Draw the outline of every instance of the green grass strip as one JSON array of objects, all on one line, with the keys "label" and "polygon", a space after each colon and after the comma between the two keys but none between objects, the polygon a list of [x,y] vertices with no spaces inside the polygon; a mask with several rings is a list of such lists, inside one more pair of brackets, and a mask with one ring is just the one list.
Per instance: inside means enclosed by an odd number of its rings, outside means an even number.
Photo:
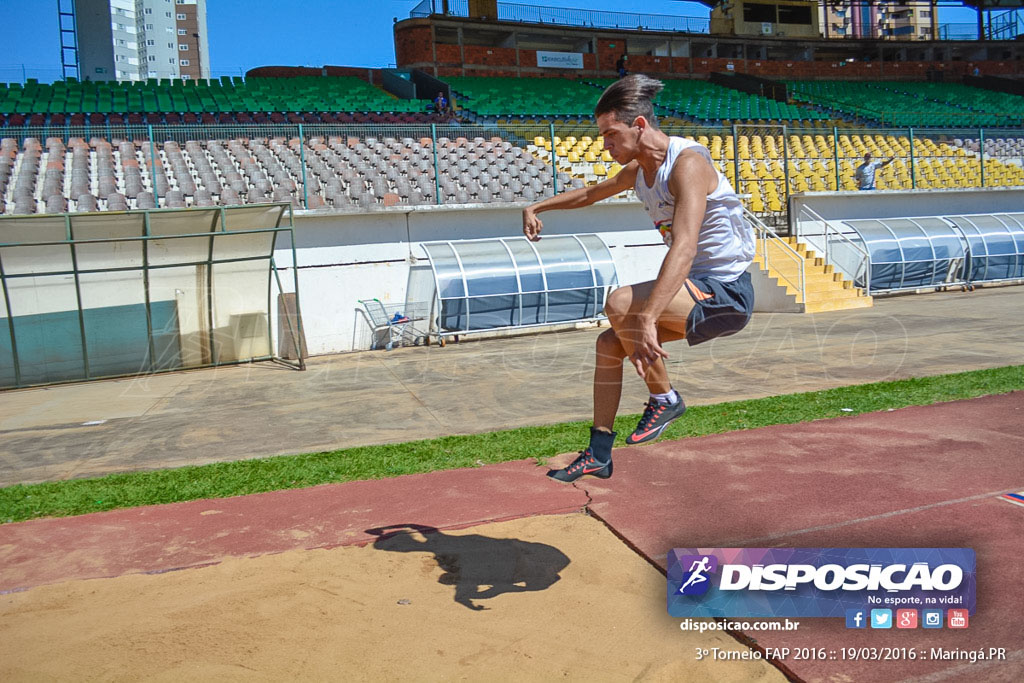
[{"label": "green grass strip", "polygon": [[[163,470],[117,474],[96,478],[0,487],[0,524],[42,517],[67,516],[120,508],[232,496],[356,480],[375,479],[536,457],[541,459],[585,447],[589,422],[574,422],[395,444],[361,447],[311,454],[283,456]],[[685,418],[670,426],[663,438],[676,439],[772,425],[796,423],[1024,390],[1024,365],[977,371],[850,386],[818,391],[691,407]],[[615,424],[621,439],[635,427],[638,415],[618,417]]]}]

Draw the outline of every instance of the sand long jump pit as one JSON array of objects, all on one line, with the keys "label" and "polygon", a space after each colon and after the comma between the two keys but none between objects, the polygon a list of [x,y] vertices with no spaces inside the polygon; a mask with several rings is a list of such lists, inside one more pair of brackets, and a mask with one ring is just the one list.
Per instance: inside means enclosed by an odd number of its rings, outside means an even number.
[{"label": "sand long jump pit", "polygon": [[211,566],[157,574],[74,581],[37,587],[0,596],[0,679],[7,681],[70,680],[521,680],[784,681],[782,674],[764,661],[694,661],[697,647],[750,652],[727,634],[684,633],[664,609],[665,577],[594,518],[578,514],[540,516],[434,533],[389,528],[375,544],[319,550],[299,550],[247,558],[230,558]]}]

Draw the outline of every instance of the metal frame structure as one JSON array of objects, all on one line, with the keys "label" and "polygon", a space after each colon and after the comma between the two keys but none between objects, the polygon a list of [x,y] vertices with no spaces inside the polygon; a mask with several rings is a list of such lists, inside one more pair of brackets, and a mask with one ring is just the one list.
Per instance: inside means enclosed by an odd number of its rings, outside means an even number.
[{"label": "metal frame structure", "polygon": [[[801,303],[806,303],[806,280],[805,259],[789,244],[748,209],[744,207],[744,216],[756,232],[757,237],[756,248],[756,253],[762,257],[766,268],[770,268],[774,257],[777,262],[789,263],[796,267],[796,283],[785,274],[783,269],[777,268],[771,272],[796,291]],[[773,250],[777,253],[776,257],[771,256]]]},{"label": "metal frame structure", "polygon": [[[982,282],[1007,282],[1018,281],[1024,278],[1024,213],[1010,214],[949,216],[945,218],[956,226],[968,244],[968,252],[970,256],[965,265],[965,278],[969,283]],[[1005,235],[1010,238],[1002,242],[1012,244],[1012,251],[1001,251],[992,249],[994,238],[999,235]],[[998,266],[1007,266],[1007,274],[1003,276],[994,273],[990,276],[994,260],[1006,261]],[[975,269],[983,266],[982,277],[973,277]]]},{"label": "metal frame structure", "polygon": [[[833,265],[872,295],[936,288],[955,287],[971,288],[979,284],[1011,282],[1024,282],[1024,212],[1014,213],[898,217],[828,221],[807,207],[801,207],[796,223],[797,237],[825,255],[825,262]],[[898,258],[891,258],[891,252],[898,253]]]},{"label": "metal frame structure", "polygon": [[[842,222],[856,233],[868,252],[872,280],[875,284],[870,294],[919,289],[938,286],[963,286],[968,283],[963,277],[963,264],[967,251],[955,228],[938,217],[900,218],[847,220]],[[899,278],[896,285],[896,272]]]},{"label": "metal frame structure", "polygon": [[62,78],[67,81],[68,77],[81,78],[78,47],[75,0],[58,0],[58,24],[61,47],[61,56]]},{"label": "metal frame structure", "polygon": [[[540,246],[524,238],[496,238],[422,243],[422,247],[431,269],[433,291],[429,294],[431,306],[429,333],[443,344],[446,337],[501,330],[533,328],[599,320],[609,289],[617,285],[618,275],[608,247],[597,234],[546,236]],[[584,315],[566,318],[557,315],[553,309],[565,306],[582,306]],[[576,285],[552,287],[553,282],[564,278],[585,280]],[[410,291],[408,306],[423,302],[418,293]],[[586,301],[567,301],[563,299],[586,292]],[[507,301],[511,303],[481,312],[481,307]],[[453,316],[461,323],[457,326],[445,326],[446,318]],[[477,252],[468,263],[465,257],[468,245]],[[474,325],[474,317],[486,316],[486,322]],[[508,320],[507,324],[497,324],[497,316]],[[539,281],[540,289],[533,287],[528,281]],[[524,302],[524,298],[532,298],[534,303]],[[523,322],[532,318],[536,322]]]},{"label": "metal frame structure", "polygon": [[[850,234],[856,235],[851,228],[839,229],[808,207],[802,206],[795,222],[797,239],[811,245],[817,253],[823,254],[825,263],[830,264],[858,287],[863,288],[868,295],[872,294],[871,281],[870,255],[864,247],[851,239]],[[820,231],[806,230],[809,224]]]},{"label": "metal frame structure", "polygon": [[[264,204],[235,208],[185,209],[157,209],[102,214],[66,214],[6,217],[0,223],[0,291],[3,297],[13,371],[14,383],[0,388],[14,388],[234,364],[273,359],[301,370],[306,368],[299,341],[302,333],[297,271],[293,266],[293,284],[295,300],[295,318],[286,315],[285,319],[294,347],[296,362],[291,362],[274,354],[273,326],[270,322],[273,284],[276,280],[279,293],[286,293],[274,257],[278,236],[288,234],[294,265],[295,259],[291,206],[287,204]],[[28,280],[34,288],[42,286],[35,278],[73,278],[83,374],[53,381],[25,381],[18,345],[17,323],[12,300],[11,284],[19,280]],[[98,309],[86,305],[83,299],[83,276],[141,274],[146,326],[145,365],[135,372],[95,373],[90,368],[90,337],[87,333],[87,311]],[[215,338],[214,266],[266,261],[274,278],[268,277],[266,312],[267,318],[266,339],[270,354],[224,361],[220,360]],[[195,268],[193,281],[201,284],[206,296],[203,313],[206,332],[202,352],[203,362],[162,367],[157,362],[151,282],[153,275],[173,268]],[[112,230],[117,217],[139,215],[143,235],[76,238],[75,220],[87,220],[95,226],[98,219],[106,218],[111,222],[99,228]],[[54,228],[56,221],[64,221],[64,239],[51,239],[8,241],[3,234],[5,225],[24,225],[45,220]],[[189,218],[213,218],[206,232],[154,234],[152,228],[156,215]],[[265,253],[232,257],[216,255],[220,243],[239,239],[245,236],[264,236]],[[277,212],[274,228],[230,229],[230,214],[260,211]],[[170,252],[169,244],[205,240],[209,246],[197,244],[206,258],[166,260],[154,254],[154,249]],[[58,254],[59,247],[66,247],[71,268],[39,268],[33,261],[33,252],[50,248],[49,257]],[[127,264],[90,267],[88,260],[108,260],[118,253]],[[10,269],[12,256],[21,267]],[[287,211],[288,227],[280,226]],[[135,254],[142,262],[132,263]],[[128,349],[137,355],[142,349]],[[134,253],[131,245],[139,245]]]}]

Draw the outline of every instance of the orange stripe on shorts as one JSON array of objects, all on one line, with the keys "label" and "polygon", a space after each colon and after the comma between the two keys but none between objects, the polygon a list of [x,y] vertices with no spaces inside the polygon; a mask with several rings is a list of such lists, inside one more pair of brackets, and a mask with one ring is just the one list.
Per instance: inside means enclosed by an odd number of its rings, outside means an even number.
[{"label": "orange stripe on shorts", "polygon": [[697,287],[690,279],[686,279],[685,283],[693,296],[696,300],[701,301],[713,298],[713,294],[707,293]]}]

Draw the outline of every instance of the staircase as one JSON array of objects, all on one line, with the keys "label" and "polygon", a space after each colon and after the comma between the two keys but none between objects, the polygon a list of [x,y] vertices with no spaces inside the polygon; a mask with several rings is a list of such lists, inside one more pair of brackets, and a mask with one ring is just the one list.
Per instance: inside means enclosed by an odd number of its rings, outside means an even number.
[{"label": "staircase", "polygon": [[[812,313],[871,307],[874,300],[839,273],[834,272],[833,266],[824,263],[824,259],[792,237],[782,238],[771,238],[765,241],[758,240],[758,252],[755,257],[755,263],[771,278],[786,288],[787,295],[793,297],[797,304],[801,304],[805,313]],[[796,258],[803,258],[806,296],[802,297],[799,291],[800,265]],[[767,248],[767,268],[762,248]]]}]

